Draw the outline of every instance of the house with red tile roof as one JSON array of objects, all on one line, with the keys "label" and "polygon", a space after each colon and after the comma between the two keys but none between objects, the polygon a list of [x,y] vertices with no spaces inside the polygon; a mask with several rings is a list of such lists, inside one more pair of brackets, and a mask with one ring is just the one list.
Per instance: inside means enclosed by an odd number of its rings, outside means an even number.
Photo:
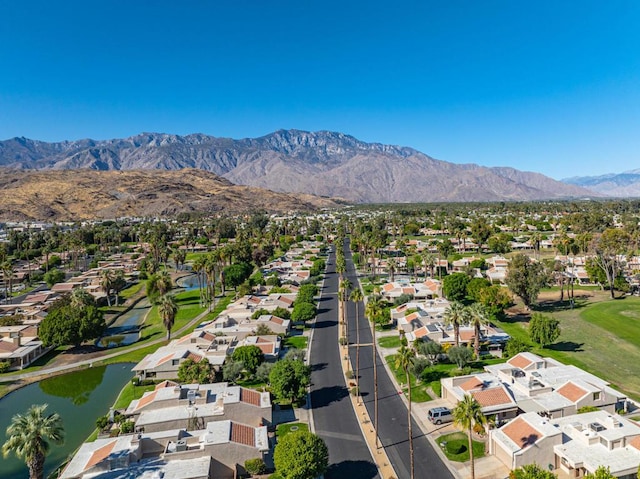
[{"label": "house with red tile roof", "polygon": [[607,468],[615,478],[635,478],[640,462],[640,425],[619,415],[599,410],[592,412],[572,415],[560,418],[551,418],[543,417],[534,412],[524,413],[500,428],[490,432],[489,443],[489,451],[508,467],[512,469],[535,463],[563,477],[583,477],[588,474],[592,474],[600,467]]},{"label": "house with red tile roof", "polygon": [[494,455],[511,470],[515,469],[527,464],[535,463],[545,468],[550,464],[554,464],[553,455],[553,447],[562,443],[562,431],[551,424],[549,419],[541,417],[536,413],[527,413],[519,416],[500,428],[490,431],[489,448],[490,454]]},{"label": "house with red tile roof", "polygon": [[36,325],[24,324],[23,325],[7,326],[0,326],[0,361],[4,361],[10,363],[10,369],[22,369],[28,366],[34,361],[52,349],[46,348],[38,337],[38,329]]}]

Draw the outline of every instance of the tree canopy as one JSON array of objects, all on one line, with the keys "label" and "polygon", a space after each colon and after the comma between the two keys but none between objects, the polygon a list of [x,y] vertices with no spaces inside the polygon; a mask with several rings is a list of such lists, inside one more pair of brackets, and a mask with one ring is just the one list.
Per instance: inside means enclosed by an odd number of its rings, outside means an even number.
[{"label": "tree canopy", "polygon": [[208,360],[204,358],[197,362],[190,358],[188,358],[179,365],[178,372],[178,379],[181,383],[188,384],[206,384],[212,382],[212,369]]},{"label": "tree canopy", "polygon": [[65,295],[54,303],[40,325],[38,334],[44,345],[49,346],[73,345],[77,346],[86,341],[98,338],[104,331],[106,327],[102,311],[97,308],[93,302],[89,304],[81,303],[74,303],[72,295]]},{"label": "tree canopy", "polygon": [[464,273],[454,273],[445,277],[442,282],[442,288],[444,296],[450,301],[459,301],[464,299],[467,294],[467,286],[470,281],[470,277]]},{"label": "tree canopy", "polygon": [[300,400],[305,397],[307,387],[310,385],[311,368],[299,360],[283,359],[275,363],[269,374],[269,382],[271,386],[271,391],[277,399],[291,401],[292,403]]},{"label": "tree canopy", "polygon": [[300,302],[296,301],[293,310],[291,314],[291,320],[296,321],[309,321],[313,319],[316,315],[316,308],[314,304],[304,302]]},{"label": "tree canopy", "polygon": [[541,346],[544,347],[551,344],[557,340],[561,332],[559,321],[551,317],[538,313],[534,313],[529,322],[528,330],[530,339]]},{"label": "tree canopy", "polygon": [[254,375],[257,369],[264,360],[264,355],[262,351],[258,346],[252,345],[236,347],[231,357],[235,361],[240,361],[243,363],[246,370],[250,375]]},{"label": "tree canopy", "polygon": [[547,275],[543,264],[532,260],[527,256],[521,253],[514,256],[509,264],[507,272],[506,283],[510,290],[522,299],[526,307],[529,307],[536,302],[540,289],[547,283]]},{"label": "tree canopy", "polygon": [[296,431],[286,435],[279,440],[274,451],[274,461],[277,472],[285,479],[314,479],[324,473],[327,469],[329,462],[329,455],[327,446],[321,438],[307,431]]}]

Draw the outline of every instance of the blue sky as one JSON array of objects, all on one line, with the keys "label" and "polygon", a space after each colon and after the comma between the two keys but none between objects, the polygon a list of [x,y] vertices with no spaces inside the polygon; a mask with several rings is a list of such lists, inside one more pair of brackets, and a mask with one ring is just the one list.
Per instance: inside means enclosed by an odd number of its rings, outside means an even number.
[{"label": "blue sky", "polygon": [[130,136],[141,132],[200,133],[237,138],[260,136],[281,128],[342,131],[367,141],[411,146],[441,160],[538,171],[555,178],[623,171],[640,167],[640,1],[502,1],[295,1],[190,0],[185,2],[153,0],[66,1],[0,0],[0,140],[18,136],[49,141],[85,138],[104,139]]}]

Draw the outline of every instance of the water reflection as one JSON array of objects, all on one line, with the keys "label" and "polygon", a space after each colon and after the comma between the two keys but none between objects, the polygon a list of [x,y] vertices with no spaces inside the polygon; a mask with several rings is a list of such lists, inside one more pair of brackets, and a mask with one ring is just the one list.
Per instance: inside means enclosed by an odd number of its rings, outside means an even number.
[{"label": "water reflection", "polygon": [[67,375],[56,376],[40,381],[39,386],[44,393],[50,395],[70,399],[73,404],[77,406],[84,404],[88,401],[93,390],[102,383],[106,366],[94,367],[74,373],[74,380],[70,381]]},{"label": "water reflection", "polygon": [[[95,421],[98,417],[108,413],[109,409],[114,403],[121,389],[133,376],[131,370],[133,363],[124,363],[74,372],[44,380],[39,383],[33,383],[9,394],[0,400],[0,445],[6,440],[5,431],[13,416],[18,413],[24,413],[33,404],[48,404],[47,412],[57,412],[61,416],[65,431],[65,443],[61,446],[53,445],[45,463],[45,477],[67,459],[91,433],[95,427]],[[29,475],[25,463],[11,455],[6,458],[0,457],[0,479],[28,479]],[[80,391],[73,391],[76,387]]]}]

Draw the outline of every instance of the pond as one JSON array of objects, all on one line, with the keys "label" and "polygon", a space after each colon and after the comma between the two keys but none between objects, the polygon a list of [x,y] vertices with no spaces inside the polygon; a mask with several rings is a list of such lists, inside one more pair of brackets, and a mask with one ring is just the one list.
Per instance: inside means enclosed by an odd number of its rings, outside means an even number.
[{"label": "pond", "polygon": [[[177,286],[184,289],[186,291],[191,291],[199,288],[198,278],[196,274],[192,274],[178,279],[176,282]],[[206,288],[206,280],[202,286]]]},{"label": "pond", "polygon": [[[52,472],[70,456],[95,429],[95,420],[100,416],[107,414],[114,403],[120,391],[133,376],[133,363],[121,363],[107,366],[95,367],[50,378],[31,384],[11,393],[0,400],[0,445],[6,441],[5,431],[15,413],[23,413],[33,404],[48,404],[47,413],[57,412],[61,416],[65,431],[65,443],[61,446],[53,445],[45,463],[45,477]],[[25,463],[12,454],[6,458],[0,457],[0,479],[28,479],[29,475]]]},{"label": "pond", "polygon": [[133,308],[119,316],[106,330],[103,337],[97,342],[97,346],[102,347],[114,347],[127,345],[136,342],[140,337],[139,329],[152,306],[148,300],[144,298],[137,303]]}]

